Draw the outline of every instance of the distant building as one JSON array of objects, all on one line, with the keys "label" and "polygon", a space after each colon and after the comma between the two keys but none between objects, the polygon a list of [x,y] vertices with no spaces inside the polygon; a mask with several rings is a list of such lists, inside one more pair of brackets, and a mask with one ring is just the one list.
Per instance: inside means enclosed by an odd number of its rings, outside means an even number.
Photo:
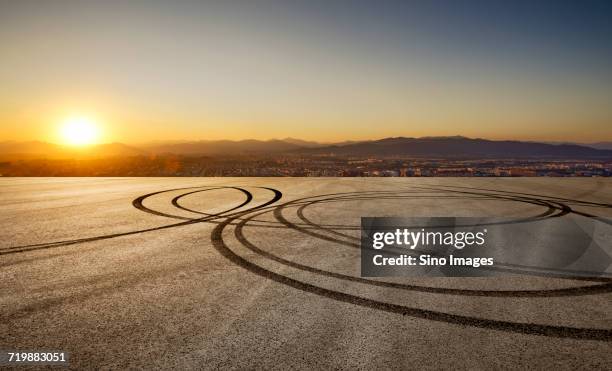
[{"label": "distant building", "polygon": [[508,170],[511,176],[525,176],[529,177],[538,175],[534,169],[522,168],[512,168]]}]

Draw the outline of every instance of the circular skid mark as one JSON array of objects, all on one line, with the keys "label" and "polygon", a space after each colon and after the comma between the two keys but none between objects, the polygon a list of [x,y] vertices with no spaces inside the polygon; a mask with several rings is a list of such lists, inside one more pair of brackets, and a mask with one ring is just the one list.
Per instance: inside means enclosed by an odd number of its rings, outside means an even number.
[{"label": "circular skid mark", "polygon": [[[291,222],[283,216],[283,209],[300,204],[297,214],[301,214],[299,210],[314,203],[325,202],[350,201],[356,193],[352,192],[341,196],[327,197],[319,196],[307,197],[287,202],[278,206],[273,210],[275,218],[286,227],[323,240],[354,248],[360,249],[360,239],[336,231],[324,225],[312,223],[302,215],[302,220],[306,222],[307,226],[303,227]],[[506,272],[565,279],[604,282],[611,282],[610,278],[602,277],[574,277],[568,276],[574,272],[569,271],[549,269],[545,271],[537,267],[503,263],[499,263],[494,267],[483,267],[483,269]],[[561,204],[555,205],[551,202],[521,198],[500,197],[504,201],[515,201],[544,206],[549,208],[542,213],[532,217],[514,219],[501,222],[482,223],[475,225],[463,225],[470,226],[505,225],[531,222],[552,217],[559,217],[574,211],[566,205]],[[353,241],[346,241],[331,236],[316,232],[316,230],[322,230]],[[352,226],[344,225],[343,229],[360,230],[359,226]],[[403,194],[399,192],[395,197],[387,196],[385,197],[396,199],[404,199]],[[359,196],[356,200],[373,199],[378,200],[378,197],[367,197]],[[415,249],[409,253],[417,253],[420,249]],[[421,228],[421,226],[410,226],[410,228]]]},{"label": "circular skid mark", "polygon": [[[265,213],[269,211],[259,212],[241,220],[237,225],[234,232],[236,239],[244,246],[250,250],[264,257],[284,265],[301,270],[324,276],[381,287],[407,290],[411,291],[468,296],[507,297],[553,297],[570,296],[589,295],[612,292],[612,282],[606,279],[602,279],[606,284],[590,285],[558,289],[538,290],[479,290],[444,288],[427,286],[413,285],[374,280],[322,270],[315,267],[305,265],[288,260],[259,248],[248,240],[245,236],[243,230],[251,218]],[[332,240],[337,243],[338,241]]]},{"label": "circular skid mark", "polygon": [[[154,227],[125,232],[74,239],[35,244],[7,247],[0,250],[0,255],[19,253],[30,251],[47,249],[84,243],[143,233],[184,226],[207,221],[212,221],[232,211],[247,205],[252,201],[253,197],[251,193],[244,189],[236,187],[187,187],[183,188],[176,188],[159,191],[140,196],[133,200],[132,205],[139,210],[156,215],[176,219],[185,220],[177,223]],[[196,192],[203,192],[220,189],[237,189],[245,195],[245,201],[236,206],[224,211],[199,218],[190,218],[163,213],[149,208],[143,205],[144,200],[155,195],[170,192],[189,189],[202,188]]]},{"label": "circular skid mark", "polygon": [[[610,204],[596,204],[583,201],[550,197],[540,195],[465,187],[444,188],[414,187],[417,191],[373,191],[336,193],[307,197],[275,205],[282,197],[281,191],[267,187],[253,187],[271,191],[275,196],[260,205],[241,211],[237,210],[253,203],[253,195],[244,188],[236,187],[189,187],[164,190],[140,196],[133,201],[133,207],[154,215],[183,220],[177,223],[129,232],[79,239],[5,248],[0,250],[0,254],[5,254],[70,245],[205,222],[217,224],[211,235],[213,247],[227,259],[253,273],[305,292],[364,307],[407,316],[452,324],[517,333],[566,338],[607,341],[612,340],[612,329],[582,328],[495,320],[459,315],[383,302],[318,286],[282,275],[255,264],[239,256],[227,246],[223,238],[223,230],[229,226],[235,226],[234,234],[238,242],[250,250],[274,262],[322,276],[381,287],[440,294],[472,296],[515,297],[566,297],[607,293],[611,291],[612,281],[608,279],[572,277],[564,277],[573,280],[606,282],[605,284],[547,290],[475,290],[429,287],[371,280],[327,271],[293,262],[260,249],[245,238],[243,228],[248,225],[264,228],[289,228],[323,240],[354,247],[355,244],[338,238],[351,239],[355,238],[337,230],[357,230],[359,226],[315,223],[304,216],[304,210],[313,204],[379,198],[397,199],[398,194],[406,196],[410,194],[418,198],[420,192],[458,195],[459,199],[471,199],[521,202],[546,207],[545,211],[535,216],[515,219],[509,223],[523,223],[553,217],[560,217],[572,213],[588,217],[596,216],[571,209],[566,203],[609,208]],[[242,192],[246,198],[242,203],[220,213],[212,214],[187,208],[180,204],[180,199],[188,195],[215,189],[233,189]],[[143,203],[147,198],[169,192],[189,189],[193,190],[174,197],[170,203],[178,209],[204,215],[199,218],[191,218],[159,211],[146,207]],[[292,223],[282,215],[282,211],[290,207],[298,207],[297,215],[302,223]],[[271,212],[276,217],[276,221],[258,220],[254,217]],[[321,232],[337,236],[332,237]]]},{"label": "circular skid mark", "polygon": [[[220,253],[231,261],[252,272],[261,276],[303,291],[349,303],[394,313],[399,313],[413,317],[461,325],[505,331],[554,337],[612,341],[612,330],[605,329],[583,328],[545,325],[494,320],[452,314],[415,308],[373,300],[362,297],[328,289],[281,275],[248,261],[235,253],[226,245],[223,239],[223,232],[226,227],[241,216],[246,216],[250,212],[245,212],[238,216],[229,217],[214,228],[212,235],[213,245]],[[430,292],[445,290],[441,293],[459,295],[486,296],[533,297],[552,296],[570,296],[603,293],[609,292],[612,284],[597,285],[555,290],[510,291],[463,290],[423,287],[410,287],[403,285],[384,282],[367,280],[359,277],[348,276],[298,264],[284,259],[259,249],[245,238],[242,230],[251,218],[272,211],[277,218],[282,216],[282,209],[286,207],[290,202],[278,206],[270,210],[256,213],[241,220],[235,228],[235,235],[239,242],[251,250],[267,258],[282,264],[325,276],[374,285],[399,288],[395,285],[401,285],[401,288]],[[562,216],[572,212],[571,208],[555,202],[558,206],[553,208],[561,210],[555,217]],[[315,237],[329,240],[329,236],[317,235]],[[553,214],[548,210],[537,217]],[[288,228],[295,229],[295,225],[288,225]],[[542,203],[550,207],[553,203]],[[280,221],[286,224],[286,219]],[[517,201],[526,201],[522,198]],[[338,243],[337,239],[332,241]]]},{"label": "circular skid mark", "polygon": [[235,217],[229,217],[215,227],[212,233],[212,242],[216,250],[229,260],[253,273],[299,290],[351,304],[406,316],[459,325],[525,334],[539,335],[552,337],[607,341],[612,340],[612,330],[605,329],[581,328],[523,323],[485,319],[416,308],[383,302],[328,289],[278,274],[246,260],[235,253],[226,245],[223,239],[223,230]]}]

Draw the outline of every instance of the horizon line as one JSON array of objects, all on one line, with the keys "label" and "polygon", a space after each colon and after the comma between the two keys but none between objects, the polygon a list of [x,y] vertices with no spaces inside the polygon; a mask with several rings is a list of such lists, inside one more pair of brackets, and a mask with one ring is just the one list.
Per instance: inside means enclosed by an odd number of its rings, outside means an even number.
[{"label": "horizon line", "polygon": [[458,138],[474,140],[503,141],[538,143],[559,145],[566,144],[573,144],[582,145],[612,142],[612,139],[607,139],[595,141],[548,140],[544,139],[494,139],[483,137],[472,137],[461,135],[418,136],[400,136],[390,136],[373,139],[345,139],[334,141],[325,141],[311,140],[292,137],[260,139],[251,138],[233,139],[158,139],[139,142],[131,141],[109,141],[94,143],[88,145],[78,146],[51,141],[36,139],[23,140],[11,139],[0,141],[0,144],[9,143],[23,143],[34,142],[43,143],[66,147],[79,147],[83,148],[114,144],[132,145],[134,146],[152,144],[173,143],[177,144],[186,143],[211,142],[218,142],[222,141],[233,142],[256,141],[262,142],[283,141],[293,140],[322,145],[333,145],[346,142],[355,142],[353,143],[378,141],[388,139],[396,139],[400,138],[411,139],[443,139]]}]

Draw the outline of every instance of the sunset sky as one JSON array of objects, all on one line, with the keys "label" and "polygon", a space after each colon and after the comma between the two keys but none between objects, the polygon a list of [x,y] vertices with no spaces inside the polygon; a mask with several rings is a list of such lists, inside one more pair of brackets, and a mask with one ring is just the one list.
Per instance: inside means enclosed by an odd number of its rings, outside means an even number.
[{"label": "sunset sky", "polygon": [[119,141],[128,143],[174,139],[264,139],[289,137],[323,141],[374,139],[390,136],[419,136],[460,135],[498,139],[592,141],[612,140],[612,1],[193,1],[0,1],[0,140],[39,140],[62,142],[62,130],[73,117],[83,117],[95,123],[99,142]]}]

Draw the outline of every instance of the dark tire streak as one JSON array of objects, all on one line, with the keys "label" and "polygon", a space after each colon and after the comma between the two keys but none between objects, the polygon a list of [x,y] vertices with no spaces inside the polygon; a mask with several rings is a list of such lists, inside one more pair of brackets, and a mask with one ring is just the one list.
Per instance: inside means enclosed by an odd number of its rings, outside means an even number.
[{"label": "dark tire streak", "polygon": [[[515,274],[517,273],[537,276],[575,280],[579,280],[599,282],[610,282],[612,278],[606,277],[577,276],[579,272],[575,272],[553,269],[542,270],[538,271],[539,268],[535,267],[513,264],[508,264],[501,262],[493,267],[482,267],[482,269],[494,271],[501,271]],[[315,228],[305,228],[289,221],[283,216],[282,211],[289,206],[293,206],[296,201],[302,202],[315,197],[307,197],[283,203],[274,209],[274,217],[286,227],[323,240],[358,249],[361,248],[360,243],[345,241],[313,231],[318,229],[327,230],[321,226],[314,224]],[[547,206],[548,210],[543,213],[533,217],[523,218],[500,222],[484,223],[477,225],[502,225],[523,223],[541,220],[545,217],[559,217],[572,212],[572,209],[564,205],[555,207],[552,203],[520,199],[508,199],[504,197],[504,199],[529,203],[538,205]],[[341,200],[350,200],[349,198],[343,197],[331,197],[311,201],[303,204],[303,207],[315,202]],[[561,209],[557,214],[552,214],[555,209]]]},{"label": "dark tire streak", "polygon": [[[19,253],[52,248],[102,240],[138,234],[189,225],[210,220],[221,217],[224,214],[237,208],[237,207],[215,214],[211,214],[206,217],[195,219],[168,215],[146,208],[142,203],[144,199],[153,195],[161,193],[185,189],[200,188],[198,187],[187,187],[155,192],[136,198],[132,203],[137,209],[146,210],[157,215],[175,218],[186,219],[185,221],[177,223],[138,230],[78,239],[39,244],[10,247],[0,250],[0,255]],[[242,203],[239,207],[246,206],[253,198],[251,193],[243,189],[239,189],[235,187],[215,187],[198,191],[201,192],[218,189],[229,188],[238,189],[246,195],[246,201]]]},{"label": "dark tire streak", "polygon": [[[293,262],[258,248],[245,237],[243,228],[249,225],[264,228],[288,228],[323,240],[348,246],[361,248],[357,244],[314,232],[323,231],[340,237],[358,240],[337,230],[357,230],[356,226],[316,224],[305,217],[304,210],[309,206],[320,203],[360,200],[409,198],[407,194],[419,194],[423,191],[374,191],[333,193],[301,198],[274,206],[283,196],[279,190],[266,187],[254,187],[270,191],[275,195],[265,203],[240,211],[236,211],[252,203],[254,197],[248,190],[238,187],[221,186],[216,187],[190,187],[162,190],[137,197],[132,203],[135,208],[153,215],[182,220],[181,222],[139,230],[94,237],[4,248],[0,250],[0,255],[64,246],[131,235],[205,222],[216,223],[211,235],[213,247],[223,256],[233,263],[257,275],[302,291],[346,303],[411,317],[462,326],[524,334],[585,340],[611,341],[612,329],[583,328],[502,321],[447,313],[379,301],[318,286],[279,274],[249,261],[238,255],[227,246],[223,238],[223,232],[227,226],[235,226],[234,234],[238,242],[251,251],[272,261],[297,269],[326,277],[380,287],[449,295],[497,297],[562,297],[601,294],[612,292],[612,281],[604,278],[570,277],[564,276],[558,277],[574,280],[607,282],[605,284],[546,290],[478,290],[443,288],[403,284],[373,280],[331,272]],[[560,217],[572,213],[586,217],[602,219],[605,224],[610,222],[590,214],[573,210],[566,202],[595,207],[611,207],[611,205],[521,193],[465,187],[454,187],[457,189],[415,187],[429,191],[456,193],[458,198],[523,202],[547,207],[546,211],[533,217],[522,218],[493,224],[508,224],[530,222],[545,218]],[[236,189],[247,197],[241,204],[219,213],[210,214],[181,206],[179,200],[187,195],[219,189]],[[175,208],[205,216],[200,218],[192,218],[160,212],[144,206],[144,200],[157,194],[188,189],[197,189],[174,197],[171,202]],[[288,207],[298,207],[297,216],[303,223],[295,224],[284,218],[281,212]],[[271,212],[277,221],[256,220],[256,217]],[[508,265],[514,268],[499,268],[516,274],[516,266]],[[56,301],[49,301],[47,305],[55,305]],[[265,223],[268,225],[259,225],[251,222]],[[536,272],[520,272],[536,275]]]},{"label": "dark tire streak", "polygon": [[265,211],[253,215],[242,220],[235,228],[235,235],[237,240],[248,249],[264,257],[281,264],[308,272],[349,281],[375,286],[406,290],[439,294],[473,296],[506,297],[554,297],[571,296],[592,295],[612,292],[612,281],[604,279],[605,284],[574,287],[559,289],[537,290],[480,290],[460,289],[402,284],[393,282],[379,281],[327,271],[288,260],[261,249],[250,242],[244,235],[243,231],[250,218],[269,212]]},{"label": "dark tire streak", "polygon": [[232,262],[257,275],[294,288],[299,290],[351,304],[422,319],[459,325],[476,327],[485,329],[562,338],[571,338],[575,339],[608,341],[612,340],[612,330],[544,325],[529,323],[519,323],[504,321],[484,319],[433,311],[408,307],[396,304],[387,303],[328,289],[310,284],[275,273],[248,261],[238,255],[228,248],[223,239],[223,232],[225,228],[235,217],[228,218],[216,226],[211,234],[211,238],[214,248],[222,255]]},{"label": "dark tire streak", "polygon": [[421,292],[455,295],[470,296],[505,297],[557,297],[570,296],[591,295],[612,292],[612,282],[605,284],[575,287],[559,289],[537,290],[480,290],[460,289],[442,288],[426,286],[412,285],[383,281],[379,281],[322,270],[314,267],[300,264],[283,258],[261,249],[254,245],[244,236],[243,229],[251,218],[269,211],[265,211],[253,215],[242,220],[235,228],[235,236],[239,242],[252,251],[269,259],[290,267],[324,276],[375,286]]}]

